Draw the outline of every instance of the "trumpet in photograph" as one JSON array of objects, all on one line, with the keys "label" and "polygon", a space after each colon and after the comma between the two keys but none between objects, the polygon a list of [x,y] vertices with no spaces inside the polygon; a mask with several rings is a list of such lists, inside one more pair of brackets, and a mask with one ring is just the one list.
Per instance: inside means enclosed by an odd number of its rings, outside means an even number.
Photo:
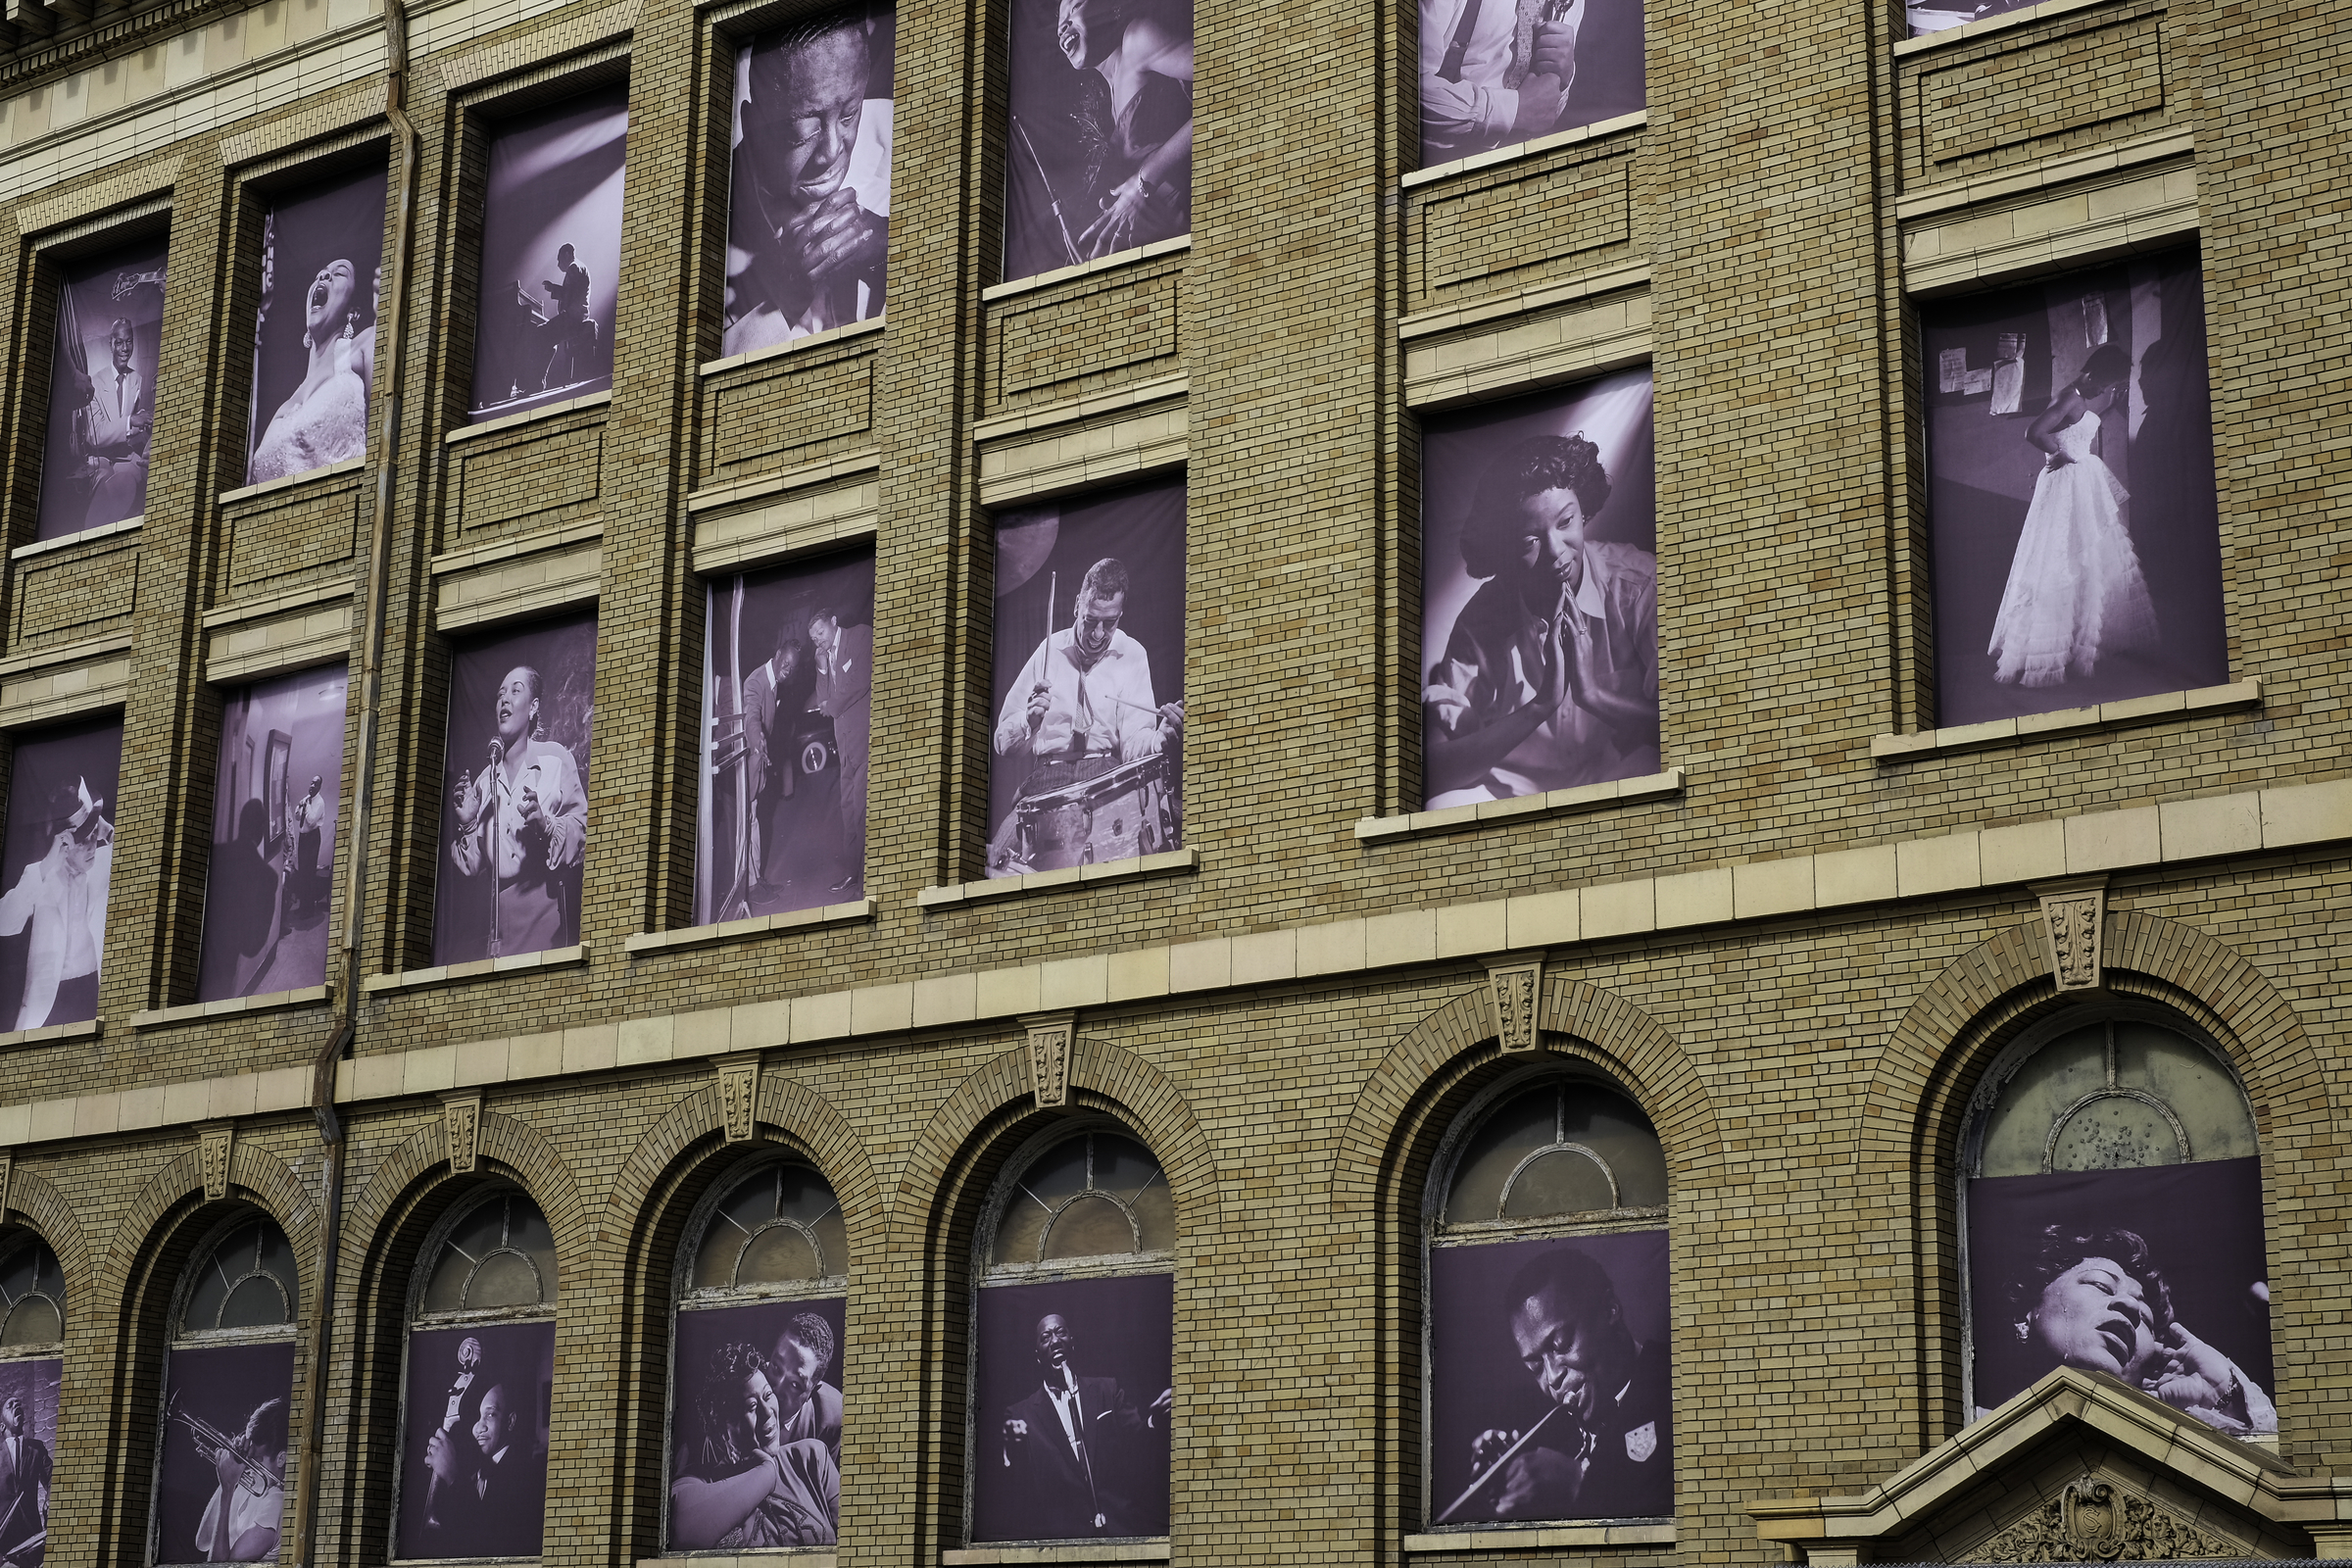
[{"label": "trumpet in photograph", "polygon": [[175,1397],[166,1419],[180,1423],[192,1436],[199,1452],[208,1465],[218,1468],[223,1452],[236,1463],[239,1471],[238,1485],[258,1497],[265,1495],[278,1482],[256,1457],[247,1453],[234,1438],[202,1418],[181,1410]]}]

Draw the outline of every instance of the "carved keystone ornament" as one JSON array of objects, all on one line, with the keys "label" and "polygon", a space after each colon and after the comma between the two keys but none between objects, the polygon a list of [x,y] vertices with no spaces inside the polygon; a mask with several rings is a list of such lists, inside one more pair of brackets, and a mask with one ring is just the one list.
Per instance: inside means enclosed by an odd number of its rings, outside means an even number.
[{"label": "carved keystone ornament", "polygon": [[720,1060],[716,1066],[718,1095],[724,1140],[728,1143],[750,1142],[754,1136],[760,1073],[760,1058],[755,1055]]},{"label": "carved keystone ornament", "polygon": [[1057,1108],[1067,1103],[1069,1063],[1074,1034],[1075,1016],[1074,1012],[1022,1018],[1026,1034],[1027,1055],[1036,1104],[1041,1108]]},{"label": "carved keystone ornament", "polygon": [[233,1122],[199,1128],[199,1170],[207,1201],[219,1200],[227,1198],[233,1134]]},{"label": "carved keystone ornament", "polygon": [[2050,951],[2053,976],[2059,992],[2095,990],[2102,985],[2101,955],[2105,877],[2037,884],[2031,890],[2038,896]]},{"label": "carved keystone ornament", "polygon": [[1984,1543],[1969,1559],[1975,1562],[2028,1564],[2232,1558],[2244,1554],[2239,1546],[2200,1531],[2139,1497],[2119,1494],[2111,1484],[2085,1479],[2067,1486],[2062,1494]]},{"label": "carved keystone ornament", "polygon": [[453,1174],[468,1174],[474,1171],[478,1160],[482,1099],[479,1094],[449,1098],[443,1102],[446,1152]]},{"label": "carved keystone ornament", "polygon": [[1533,1053],[1539,1049],[1538,1013],[1541,994],[1542,961],[1537,961],[1489,966],[1489,976],[1500,1049],[1505,1054]]}]

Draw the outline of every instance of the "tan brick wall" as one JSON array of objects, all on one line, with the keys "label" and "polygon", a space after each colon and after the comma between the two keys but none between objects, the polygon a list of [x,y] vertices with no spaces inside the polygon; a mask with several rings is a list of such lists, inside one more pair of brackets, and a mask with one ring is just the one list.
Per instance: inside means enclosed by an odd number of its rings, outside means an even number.
[{"label": "tan brick wall", "polygon": [[[1004,5],[901,9],[888,326],[700,373],[716,351],[733,39],[785,14],[583,4],[426,13],[408,104],[420,133],[364,963],[376,976],[429,960],[447,662],[436,560],[466,554],[457,603],[529,608],[533,570],[598,574],[598,703],[580,963],[366,995],[360,1057],[523,1037],[559,1040],[547,1075],[489,1088],[482,1168],[531,1188],[563,1246],[549,1562],[624,1562],[657,1551],[669,1285],[685,1214],[726,1168],[708,1062],[628,1063],[622,1023],[1692,870],[1676,896],[1733,899],[1731,867],[2287,785],[2343,773],[2347,157],[2327,99],[2352,52],[2330,14],[2102,0],[1897,53],[1898,16],[1788,0],[1739,15],[1652,7],[1646,122],[1402,186],[1415,142],[1411,8],[1199,9],[1195,230],[1189,245],[996,297]],[[2050,997],[2032,903],[2010,886],[1572,944],[1551,952],[1544,1027],[1641,1097],[1672,1153],[1680,1500],[1673,1547],[1574,1549],[1580,1559],[1768,1561],[1742,1506],[1756,1497],[1860,1489],[1950,1434],[1961,1413],[1950,1154],[1976,1075]],[[1419,1193],[1444,1127],[1498,1069],[1481,966],[1431,953],[1406,963],[1083,1010],[1072,1102],[1128,1119],[1168,1162],[1180,1218],[1174,1555],[1180,1560],[1396,1562],[1419,1513]],[[2033,200],[2095,212],[2105,156],[2162,132],[2167,210],[2194,198],[2207,288],[2232,678],[2262,678],[2261,706],[1880,762],[1871,738],[1935,726],[1903,200],[1952,237]],[[357,572],[379,474],[372,466],[220,504],[241,476],[256,221],[245,162],[299,175],[302,137],[346,138],[369,86],[321,67],[317,85],[256,112],[190,109],[183,139],[109,154],[10,111],[0,172],[22,238],[0,280],[0,516],[30,539],[53,323],[41,234],[172,193],[166,365],[145,525],[10,563],[5,656],[122,636],[126,743],[101,1034],[9,1047],[7,1105],[308,1069],[328,1005],[128,1023],[193,997],[218,716],[203,617],[289,589],[332,595]],[[1353,824],[1418,807],[1418,437],[1407,400],[1458,402],[1621,359],[1645,345],[1656,371],[1664,765],[1687,770],[1680,794],[1366,843]],[[1122,452],[1183,450],[1190,502],[1187,835],[1199,871],[923,909],[917,891],[975,875],[985,824],[992,541],[982,483],[1083,466],[1094,434],[1130,426]],[[854,1236],[843,1562],[917,1564],[959,1543],[969,1241],[993,1174],[1039,1126],[1014,1030],[928,1027],[766,1053],[761,1129],[824,1163]],[[693,539],[731,549],[769,505],[784,544],[871,520],[879,586],[868,876],[875,916],[631,955],[627,937],[684,924],[692,888],[702,603]],[[2249,1085],[2264,1138],[2283,1456],[2304,1469],[2352,1469],[2352,1399],[2334,1300],[2347,1266],[2340,964],[2352,864],[2333,841],[2119,874],[2107,951],[2117,993],[2164,1001],[2216,1036]],[[165,1314],[177,1270],[216,1214],[194,1187],[192,1108],[153,1130],[43,1129],[15,1152],[10,1207],[56,1246],[73,1289],[52,1561],[138,1560]],[[464,439],[487,119],[612,75],[632,83],[622,287],[611,401]],[[472,1182],[438,1164],[439,1104],[420,1085],[353,1105],[327,1367],[302,1350],[297,1399],[325,1398],[321,1559],[380,1563],[389,1520],[401,1333],[416,1248]],[[303,1237],[320,1216],[320,1145],[307,1116],[281,1107],[238,1117],[236,1183]],[[562,1071],[563,1030],[610,1045],[595,1066]],[[746,497],[689,513],[689,494],[742,484]]]}]

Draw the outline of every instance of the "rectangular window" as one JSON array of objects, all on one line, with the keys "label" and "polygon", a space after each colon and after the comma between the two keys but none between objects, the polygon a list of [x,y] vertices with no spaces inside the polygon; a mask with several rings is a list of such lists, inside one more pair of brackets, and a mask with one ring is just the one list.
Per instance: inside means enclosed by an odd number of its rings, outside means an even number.
[{"label": "rectangular window", "polygon": [[894,102],[895,7],[884,5],[838,9],[759,38],[737,53],[723,354],[730,357],[885,314]]},{"label": "rectangular window", "polygon": [[591,752],[596,621],[587,615],[543,622],[469,642],[453,652],[441,838],[445,853],[437,885],[433,962],[436,966],[540,952],[578,943],[580,887],[585,849],[585,787]]},{"label": "rectangular window", "polygon": [[1544,0],[1541,6],[1504,0],[1420,0],[1421,166],[1425,168],[1641,111],[1646,107],[1643,0]]},{"label": "rectangular window", "polygon": [[700,925],[819,906],[862,898],[873,636],[874,559],[865,552],[736,575],[709,584],[696,916]]},{"label": "rectangular window", "polygon": [[503,122],[491,134],[469,420],[478,422],[607,390],[612,386],[612,345],[620,256],[627,111],[626,86],[616,85],[552,109]]},{"label": "rectangular window", "polygon": [[1189,233],[1191,227],[1193,113],[1193,5],[1186,0],[1014,0],[1010,10],[1009,102],[1004,277],[1017,279]]},{"label": "rectangular window", "polygon": [[1096,497],[1003,513],[998,515],[993,753],[987,875],[997,877],[1137,858],[1181,847],[1183,681],[1185,666],[1185,483],[1176,478]]},{"label": "rectangular window", "polygon": [[333,858],[338,826],[347,689],[347,670],[340,663],[265,681],[229,693],[224,704],[216,778],[212,842],[198,999],[206,1002],[319,986],[324,982]]},{"label": "rectangular window", "polygon": [[388,174],[380,170],[320,183],[272,202],[265,220],[246,484],[290,477],[366,455]]},{"label": "rectangular window", "polygon": [[1425,807],[1434,809],[1652,774],[1660,770],[1652,377],[1646,367],[1557,391],[1428,417],[1424,423],[1424,638]]},{"label": "rectangular window", "polygon": [[98,260],[65,268],[60,285],[37,539],[62,537],[144,514],[167,272],[166,245],[160,238],[122,248]]},{"label": "rectangular window", "polygon": [[541,1553],[554,1377],[555,1323],[545,1320],[412,1328],[408,1339],[404,1413],[406,1421],[395,1551],[402,1560],[537,1556]]},{"label": "rectangular window", "polygon": [[1920,308],[1930,494],[1937,724],[1958,726],[2225,683],[2228,670],[2201,283],[2195,252],[2184,250]]},{"label": "rectangular window", "polygon": [[98,720],[27,733],[15,743],[5,836],[0,843],[0,1015],[14,1019],[7,1027],[20,1030],[86,1021],[98,1016],[99,962],[103,958],[123,724],[119,714]]}]

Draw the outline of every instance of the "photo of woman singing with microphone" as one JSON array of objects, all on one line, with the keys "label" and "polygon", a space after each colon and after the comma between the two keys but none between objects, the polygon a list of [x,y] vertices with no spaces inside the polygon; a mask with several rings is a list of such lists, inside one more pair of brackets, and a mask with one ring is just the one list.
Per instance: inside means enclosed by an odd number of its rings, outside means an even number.
[{"label": "photo of woman singing with microphone", "polygon": [[579,891],[586,836],[585,792],[593,713],[594,619],[576,616],[492,637],[460,649],[453,658],[442,838],[448,854],[437,890],[434,963],[441,965],[546,951],[578,942]]}]

